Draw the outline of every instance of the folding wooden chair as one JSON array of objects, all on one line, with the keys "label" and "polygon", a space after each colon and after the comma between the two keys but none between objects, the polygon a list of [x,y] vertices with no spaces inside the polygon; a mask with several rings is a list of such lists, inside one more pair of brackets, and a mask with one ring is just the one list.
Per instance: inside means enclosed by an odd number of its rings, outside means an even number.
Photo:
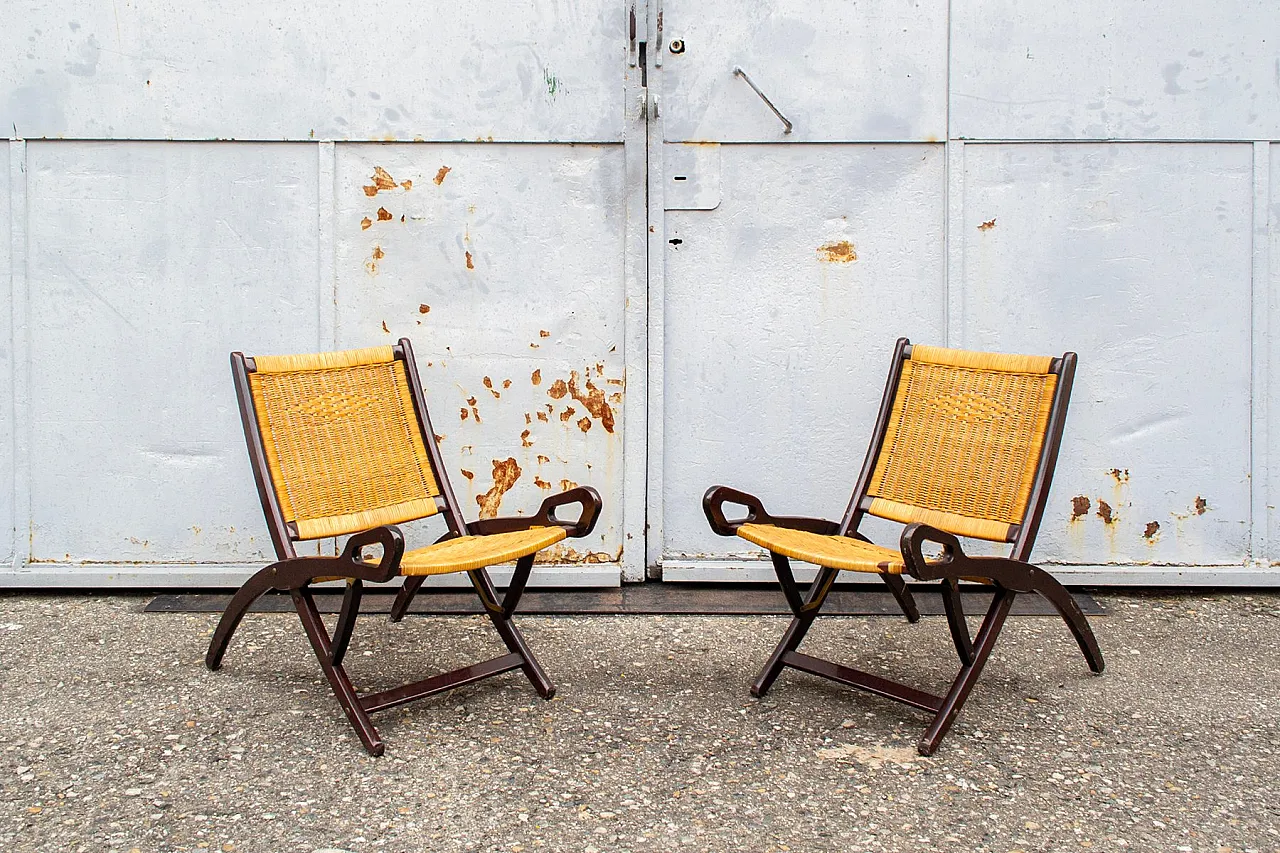
[{"label": "folding wooden chair", "polygon": [[[1075,352],[1059,358],[990,354],[912,345],[906,338],[898,340],[873,437],[851,501],[842,521],[770,516],[757,497],[719,485],[707,491],[702,506],[711,526],[719,535],[739,536],[768,550],[794,619],[750,689],[755,696],[763,696],[786,666],[905,703],[934,715],[917,748],[922,755],[931,755],[950,728],[978,678],[1018,593],[1039,593],[1062,615],[1095,674],[1105,666],[1089,624],[1069,593],[1045,571],[1027,562],[1040,524],[1059,449],[1076,363]],[[945,696],[937,696],[870,674],[797,652],[841,570],[876,573],[888,581],[912,623],[920,618],[901,576],[940,581],[947,619],[962,667]],[[988,584],[995,594],[975,638],[970,636],[957,583],[963,579]],[[877,546],[857,531],[867,514],[905,523],[898,550]],[[1012,543],[1009,558],[966,556],[957,536]],[[821,571],[803,595],[789,567],[791,558],[818,565]],[[724,504],[746,506],[746,518],[730,521],[724,515]],[[940,555],[925,556],[925,542],[941,547]]]},{"label": "folding wooden chair", "polygon": [[[545,499],[537,515],[466,522],[450,487],[432,431],[409,339],[402,339],[394,346],[311,355],[248,358],[233,352],[231,363],[251,463],[278,561],[255,574],[232,598],[213,636],[206,658],[208,668],[218,670],[229,640],[250,605],[267,590],[288,590],[321,666],[339,702],[368,752],[379,756],[385,748],[368,715],[377,711],[520,668],[542,698],[550,699],[556,691],[511,620],[528,579],[537,552],[570,536],[583,537],[592,531],[602,502],[591,487],[579,487]],[[509,654],[382,692],[358,695],[343,666],[365,582],[385,582],[402,575],[406,578],[392,611],[397,621],[426,576],[465,571]],[[345,598],[332,635],[325,628],[310,590],[312,582],[346,579]],[[448,531],[435,544],[406,552],[404,539],[396,524],[431,516],[442,512]],[[351,535],[340,556],[297,556],[296,541]],[[505,597],[499,600],[485,567],[514,560],[515,570]],[[560,521],[557,508],[576,503],[582,507],[577,521]],[[382,551],[376,559],[362,553],[375,545]]]}]

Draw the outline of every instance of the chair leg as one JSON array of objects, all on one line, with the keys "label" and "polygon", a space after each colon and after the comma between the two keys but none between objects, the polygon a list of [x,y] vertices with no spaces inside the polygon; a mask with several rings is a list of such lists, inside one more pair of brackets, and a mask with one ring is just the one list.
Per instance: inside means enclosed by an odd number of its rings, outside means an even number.
[{"label": "chair leg", "polygon": [[795,615],[789,627],[750,687],[751,694],[759,699],[766,694],[784,667],[783,659],[789,652],[794,652],[804,638],[825,601],[839,570],[823,566],[811,585],[803,604],[797,607],[793,602],[799,601],[799,594],[785,558],[780,555],[773,555],[776,570],[780,583]]},{"label": "chair leg", "polygon": [[259,597],[274,588],[277,578],[274,567],[267,567],[256,573],[235,593],[224,612],[215,631],[206,654],[206,666],[211,670],[218,670],[230,640],[248,609]]},{"label": "chair leg", "polygon": [[[523,636],[511,621],[511,616],[497,598],[496,591],[486,570],[482,568],[468,572],[472,583],[499,635],[510,652],[519,655],[523,661],[522,669],[541,698],[549,700],[555,696],[556,688],[536,659]],[[534,557],[530,555],[519,559],[511,584],[508,588],[507,597],[512,603],[512,610],[522,594]],[[528,566],[522,566],[527,560]]]},{"label": "chair leg", "polygon": [[347,651],[359,610],[362,597],[363,585],[361,579],[349,579],[345,593],[342,606],[336,623],[331,646],[331,663],[336,666],[341,665]]},{"label": "chair leg", "polygon": [[890,589],[907,619],[911,623],[919,622],[920,614],[913,595],[900,575],[887,573],[879,575]]},{"label": "chair leg", "polygon": [[954,722],[982,671],[1011,608],[1016,593],[1000,587],[996,594],[979,630],[974,646],[972,662],[962,667],[944,699],[936,716],[917,745],[918,752],[923,756],[932,755]]},{"label": "chair leg", "polygon": [[408,609],[414,597],[427,578],[423,576],[406,576],[404,581],[390,609],[390,621],[394,623],[402,620]]},{"label": "chair leg", "polygon": [[969,666],[973,664],[974,651],[965,616],[957,581],[949,578],[942,581],[942,590],[944,607],[954,645],[963,666]]},{"label": "chair leg", "polygon": [[361,704],[356,691],[341,665],[332,663],[333,647],[310,591],[304,587],[290,592],[306,634],[338,701],[365,748],[373,757],[382,755],[385,748],[382,740]]},{"label": "chair leg", "polygon": [[1105,665],[1101,652],[1087,619],[1071,595],[1054,577],[1038,569],[1032,576],[1034,590],[1051,603],[1063,618],[1077,642],[1091,669],[1096,675],[1103,672]]}]

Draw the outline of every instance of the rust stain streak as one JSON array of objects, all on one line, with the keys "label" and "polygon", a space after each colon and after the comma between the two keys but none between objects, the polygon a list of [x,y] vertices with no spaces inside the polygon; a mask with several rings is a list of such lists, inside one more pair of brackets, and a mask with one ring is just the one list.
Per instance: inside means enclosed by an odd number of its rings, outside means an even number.
[{"label": "rust stain streak", "polygon": [[977,226],[980,231],[988,231],[994,228],[996,224],[996,217],[983,222],[978,226]]},{"label": "rust stain streak", "polygon": [[828,262],[849,263],[857,260],[856,248],[847,240],[825,244],[818,249],[820,260]]},{"label": "rust stain streak", "polygon": [[493,470],[493,486],[483,495],[477,495],[476,500],[480,509],[479,517],[483,519],[496,517],[501,504],[502,497],[518,480],[522,472],[515,458],[511,457],[505,460],[492,460]]},{"label": "rust stain streak", "polygon": [[1072,499],[1072,507],[1073,505],[1071,520],[1074,521],[1089,513],[1091,503],[1089,498],[1085,496],[1077,496]]},{"label": "rust stain streak", "polygon": [[441,185],[444,181],[447,175],[451,171],[451,167],[445,166],[441,166],[435,175],[434,182],[437,185]]},{"label": "rust stain streak", "polygon": [[568,389],[573,398],[582,404],[592,416],[599,420],[607,432],[613,433],[615,424],[614,413],[606,400],[604,392],[592,383],[589,377],[585,380],[585,394],[578,384],[579,378],[577,371],[572,371],[568,385]]}]

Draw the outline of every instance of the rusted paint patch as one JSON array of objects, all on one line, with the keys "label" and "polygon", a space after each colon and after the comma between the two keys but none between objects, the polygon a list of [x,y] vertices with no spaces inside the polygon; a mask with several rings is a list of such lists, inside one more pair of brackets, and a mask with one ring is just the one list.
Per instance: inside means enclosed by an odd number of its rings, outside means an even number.
[{"label": "rusted paint patch", "polygon": [[465,251],[465,265],[468,270],[474,270],[474,266],[473,257],[470,251]]},{"label": "rusted paint patch", "polygon": [[465,407],[461,407],[460,412],[460,420],[466,420],[469,416],[469,410]]},{"label": "rusted paint patch", "polygon": [[373,223],[367,216],[361,219],[361,229],[366,230],[370,228]]},{"label": "rusted paint patch", "polygon": [[442,443],[446,440],[447,436],[439,434],[434,434],[435,439],[437,443]]},{"label": "rusted paint patch", "polygon": [[430,312],[430,306],[426,304],[420,304],[418,310],[420,314],[426,314]]},{"label": "rusted paint patch", "polygon": [[624,386],[624,380],[620,378],[611,378],[606,380],[607,384],[619,386]]},{"label": "rusted paint patch", "polygon": [[500,393],[494,389],[492,381],[489,376],[484,376],[482,380],[484,386],[488,389],[495,399],[500,399],[501,395]]},{"label": "rusted paint patch", "polygon": [[502,385],[503,389],[509,389],[513,381],[509,379],[504,379]]},{"label": "rusted paint patch", "polygon": [[1123,469],[1113,468],[1107,472],[1115,481],[1118,484],[1123,484],[1129,481],[1129,469]]},{"label": "rusted paint patch", "polygon": [[379,245],[375,245],[372,251],[371,259],[365,263],[366,272],[371,276],[376,276],[378,273],[378,262],[385,257],[385,253]]},{"label": "rusted paint patch", "polygon": [[445,166],[442,165],[435,175],[434,182],[437,185],[441,185],[444,181],[447,175],[451,171],[451,167]]},{"label": "rusted paint patch", "polygon": [[542,378],[540,368],[533,371],[531,377],[531,381],[534,386],[537,386],[541,384]]},{"label": "rusted paint patch", "polygon": [[545,464],[551,462],[550,458],[544,455],[539,454],[537,457],[537,462],[540,464]]},{"label": "rusted paint patch", "polygon": [[534,477],[534,484],[539,488],[545,490],[549,490],[553,488],[553,484],[551,482],[544,480],[537,476]]},{"label": "rusted paint patch", "polygon": [[617,556],[604,552],[580,552],[573,548],[562,544],[558,544],[538,552],[534,560],[536,564],[557,563],[590,564],[616,562],[620,560],[621,549]]},{"label": "rusted paint patch", "polygon": [[1202,515],[1206,513],[1209,508],[1205,499],[1199,496],[1197,496],[1194,503],[1194,510],[1196,515]]},{"label": "rusted paint patch", "polygon": [[385,257],[385,253],[380,246],[376,245],[375,246],[372,253],[373,260],[380,260]]},{"label": "rusted paint patch", "polygon": [[480,508],[479,517],[483,519],[496,517],[504,494],[517,482],[522,472],[515,458],[510,457],[505,460],[492,460],[493,470],[493,486],[483,495],[476,495],[476,501]]},{"label": "rusted paint patch", "polygon": [[546,338],[550,337],[550,332],[546,330],[540,330],[539,334],[541,338]]},{"label": "rusted paint patch", "polygon": [[1089,512],[1091,504],[1090,499],[1085,496],[1077,496],[1072,499],[1072,507],[1073,505],[1071,520],[1074,521],[1085,515]]},{"label": "rusted paint patch", "polygon": [[993,218],[982,223],[977,227],[981,231],[988,231],[994,228],[996,224],[996,218]]},{"label": "rusted paint patch", "polygon": [[380,207],[377,212],[378,221],[388,221],[393,218],[392,214],[383,207]]},{"label": "rusted paint patch", "polygon": [[531,430],[524,430],[521,434],[522,446],[527,448],[533,446],[533,442],[529,440],[531,434]]},{"label": "rusted paint patch", "polygon": [[572,489],[577,487],[577,483],[568,479],[562,479],[561,484],[561,491],[568,491]]},{"label": "rusted paint patch", "polygon": [[476,398],[473,396],[467,397],[467,402],[470,407],[471,413],[478,424],[483,422],[482,421],[478,411]]},{"label": "rusted paint patch", "polygon": [[474,480],[475,475],[473,472],[466,469],[460,469],[461,473],[465,477],[469,480]]},{"label": "rusted paint patch", "polygon": [[848,263],[858,260],[855,248],[849,241],[844,240],[820,246],[818,250],[820,260],[828,262]]},{"label": "rusted paint patch", "polygon": [[1161,527],[1157,521],[1151,521],[1146,524],[1143,534],[1143,537],[1150,542],[1155,541]]},{"label": "rusted paint patch", "polygon": [[401,186],[406,192],[412,190],[413,184],[412,180],[406,179],[400,183]]},{"label": "rusted paint patch", "polygon": [[592,416],[599,420],[606,431],[610,433],[614,432],[615,419],[612,409],[606,400],[604,392],[592,383],[589,377],[585,380],[585,394],[578,384],[579,378],[577,371],[572,371],[568,385],[568,389],[573,398],[582,404]]},{"label": "rusted paint patch", "polygon": [[1106,501],[1099,499],[1098,504],[1097,515],[1102,519],[1104,523],[1109,525],[1114,522],[1113,512],[1111,507]]},{"label": "rusted paint patch", "polygon": [[568,386],[562,379],[557,379],[552,383],[547,392],[550,397],[557,400],[565,397],[569,392]]},{"label": "rusted paint patch", "polygon": [[568,407],[560,414],[560,420],[563,422],[568,422],[576,414],[576,410],[572,407]]},{"label": "rusted paint patch", "polygon": [[593,422],[587,417],[583,417],[576,422],[580,430],[585,434],[590,430]]},{"label": "rusted paint patch", "polygon": [[365,194],[370,197],[376,196],[379,191],[392,190],[396,189],[398,185],[394,179],[381,167],[376,165],[372,179],[372,185],[367,185],[363,187]]},{"label": "rusted paint patch", "polygon": [[526,425],[532,425],[532,418],[529,413],[525,413],[524,418],[525,416]]},{"label": "rusted paint patch", "polygon": [[382,329],[385,333],[390,334],[390,330],[387,325],[386,321],[384,320],[381,325],[382,325]]},{"label": "rusted paint patch", "polygon": [[547,412],[540,411],[535,414],[539,420],[543,422],[548,422],[549,418]]}]

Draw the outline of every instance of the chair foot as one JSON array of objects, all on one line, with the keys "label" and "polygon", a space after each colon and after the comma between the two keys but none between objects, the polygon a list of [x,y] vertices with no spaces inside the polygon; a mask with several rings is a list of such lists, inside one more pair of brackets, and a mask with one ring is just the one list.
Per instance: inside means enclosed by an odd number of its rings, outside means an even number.
[{"label": "chair foot", "polygon": [[1041,570],[1037,570],[1033,576],[1034,590],[1051,603],[1065,621],[1094,674],[1101,674],[1105,667],[1105,662],[1093,632],[1085,616],[1069,592],[1052,576]]},{"label": "chair foot", "polygon": [[237,591],[228,604],[216,628],[207,651],[205,662],[208,669],[215,671],[219,669],[224,655],[230,640],[248,609],[257,599],[274,587],[276,579],[273,567],[267,567],[256,573]]}]

